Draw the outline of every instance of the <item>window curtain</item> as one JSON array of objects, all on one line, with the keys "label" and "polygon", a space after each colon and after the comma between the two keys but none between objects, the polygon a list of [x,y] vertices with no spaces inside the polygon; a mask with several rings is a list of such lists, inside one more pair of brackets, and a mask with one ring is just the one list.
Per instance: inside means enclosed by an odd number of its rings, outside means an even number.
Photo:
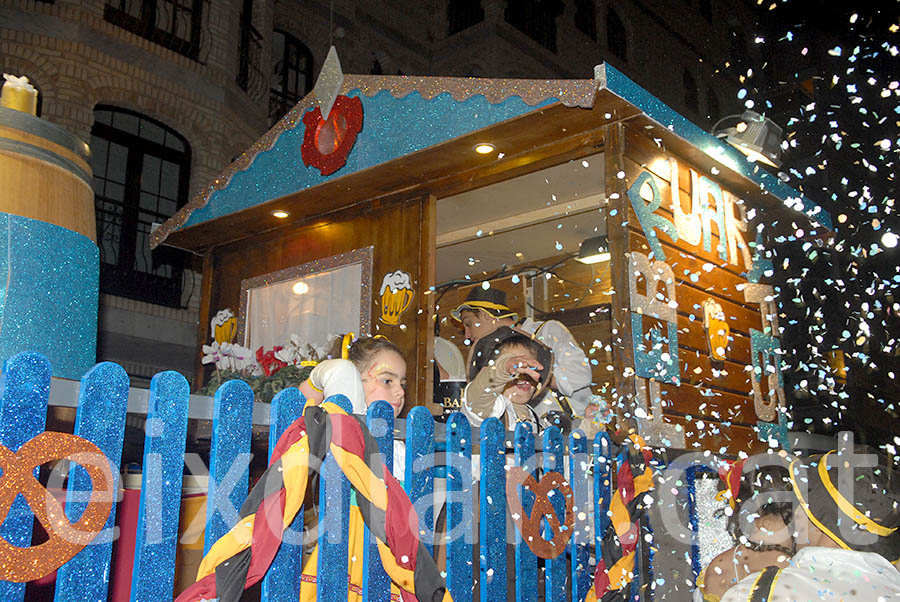
[{"label": "window curtain", "polygon": [[333,336],[353,332],[359,335],[362,264],[356,263],[330,270],[251,289],[249,293],[246,327],[247,346],[254,351],[262,345],[266,350],[285,344],[292,335],[297,335],[302,342],[318,347],[330,342]]}]

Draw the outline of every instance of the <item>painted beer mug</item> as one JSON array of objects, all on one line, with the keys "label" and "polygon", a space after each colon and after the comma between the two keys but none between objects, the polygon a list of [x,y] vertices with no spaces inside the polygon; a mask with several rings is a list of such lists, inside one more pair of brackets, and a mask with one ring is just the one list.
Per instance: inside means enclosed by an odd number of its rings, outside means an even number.
[{"label": "painted beer mug", "polygon": [[730,328],[725,319],[724,312],[721,305],[712,299],[708,299],[703,302],[704,318],[704,326],[707,332],[707,336],[712,359],[722,361],[726,359],[726,351],[728,347],[728,340],[730,332]]},{"label": "painted beer mug", "polygon": [[411,285],[411,279],[409,274],[400,270],[384,275],[380,290],[381,302],[381,320],[386,324],[395,325],[399,323],[399,318],[409,307],[414,296],[414,292]]}]

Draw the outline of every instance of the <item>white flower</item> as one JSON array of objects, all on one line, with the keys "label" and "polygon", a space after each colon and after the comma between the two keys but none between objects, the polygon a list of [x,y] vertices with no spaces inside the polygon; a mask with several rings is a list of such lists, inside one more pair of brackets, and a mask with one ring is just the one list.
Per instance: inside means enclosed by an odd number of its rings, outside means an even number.
[{"label": "white flower", "polygon": [[221,344],[214,342],[209,345],[202,345],[203,356],[202,361],[203,364],[214,364],[217,369],[238,372],[250,369],[254,371],[258,369],[254,355],[248,348],[237,344],[225,343]]},{"label": "white flower", "polygon": [[275,357],[279,360],[289,365],[296,365],[305,359],[303,346],[298,336],[292,334],[289,341],[279,350],[275,352]]}]

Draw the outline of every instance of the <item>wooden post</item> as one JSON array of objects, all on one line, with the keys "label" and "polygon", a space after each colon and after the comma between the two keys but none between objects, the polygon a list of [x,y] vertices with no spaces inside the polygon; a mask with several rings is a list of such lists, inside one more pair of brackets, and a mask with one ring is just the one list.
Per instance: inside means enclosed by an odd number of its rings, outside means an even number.
[{"label": "wooden post", "polygon": [[433,395],[434,387],[434,342],[435,296],[432,289],[435,283],[436,263],[436,196],[430,195],[421,202],[422,225],[419,243],[420,252],[418,289],[419,293],[419,313],[416,320],[418,334],[416,347],[417,353],[416,376],[419,384],[417,388],[418,398],[413,403],[426,406],[433,415],[441,415],[442,408],[434,403]]},{"label": "wooden post", "polygon": [[629,311],[628,271],[630,244],[628,226],[627,184],[624,177],[625,169],[624,157],[625,137],[623,123],[614,123],[606,128],[605,147],[605,178],[609,212],[607,227],[611,256],[611,277],[613,288],[611,297],[612,343],[615,372],[615,394],[610,401],[616,405],[615,411],[618,428],[625,432],[637,429],[633,414],[635,390],[634,371],[634,358]]}]

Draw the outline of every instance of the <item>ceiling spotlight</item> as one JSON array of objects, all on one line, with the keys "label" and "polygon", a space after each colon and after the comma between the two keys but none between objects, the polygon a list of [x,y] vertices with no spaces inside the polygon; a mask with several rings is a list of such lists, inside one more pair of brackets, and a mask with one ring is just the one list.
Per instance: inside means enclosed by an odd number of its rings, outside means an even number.
[{"label": "ceiling spotlight", "polygon": [[575,259],[580,262],[586,264],[592,264],[611,260],[611,255],[609,248],[608,236],[602,235],[586,239],[581,243],[579,252]]},{"label": "ceiling spotlight", "polygon": [[308,293],[309,289],[308,284],[302,281],[298,281],[292,286],[292,290],[293,294],[299,296]]},{"label": "ceiling spotlight", "polygon": [[[712,128],[713,135],[719,138],[723,138],[730,144],[743,153],[752,161],[761,162],[773,167],[780,167],[782,163],[781,156],[782,128],[769,119],[753,111],[747,110],[740,115],[730,115],[719,120]],[[730,127],[718,129],[718,125],[731,118],[738,118],[737,122]]]},{"label": "ceiling spotlight", "polygon": [[284,219],[288,217],[289,217],[290,213],[284,210],[275,210],[271,212],[272,216],[279,219]]},{"label": "ceiling spotlight", "polygon": [[479,154],[485,155],[494,152],[495,148],[494,144],[488,143],[479,143],[473,147],[474,151]]}]

